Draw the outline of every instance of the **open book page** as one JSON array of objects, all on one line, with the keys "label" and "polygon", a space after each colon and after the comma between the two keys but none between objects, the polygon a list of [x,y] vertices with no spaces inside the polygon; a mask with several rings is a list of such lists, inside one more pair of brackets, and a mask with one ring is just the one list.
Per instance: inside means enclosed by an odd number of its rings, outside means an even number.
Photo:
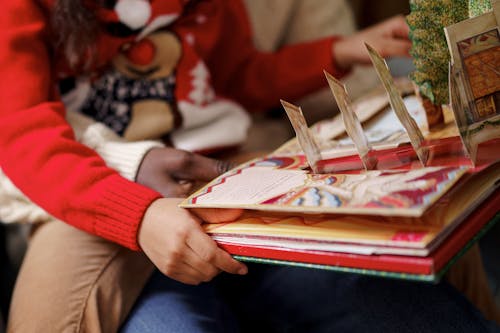
[{"label": "open book page", "polygon": [[500,165],[496,164],[478,174],[469,175],[457,186],[420,217],[405,217],[338,215],[319,215],[246,211],[242,217],[235,222],[216,224],[205,224],[204,228],[214,239],[225,243],[282,248],[295,250],[327,251],[364,254],[390,254],[420,256],[426,256],[438,246],[488,195],[497,190],[500,182],[500,175],[497,171]]},{"label": "open book page", "polygon": [[304,170],[305,162],[303,157],[286,157],[270,156],[250,163],[226,173],[209,184],[183,202],[182,207],[197,207],[240,208],[272,211],[291,212],[366,214],[393,216],[420,216],[466,173],[467,169],[462,167],[433,167],[410,170],[386,171],[368,171],[357,174],[312,174]]},{"label": "open book page", "polygon": [[[362,123],[371,122],[374,118],[377,115],[384,111],[388,110],[390,106],[388,97],[382,86],[376,88],[371,92],[353,101],[352,107],[357,116]],[[320,141],[326,141],[333,140],[345,134],[345,127],[339,114],[338,116],[322,120],[312,125],[311,130]],[[416,98],[413,86],[411,82],[408,78],[395,78],[395,84],[402,93],[404,97],[412,97]],[[427,131],[426,127],[425,112],[419,104],[418,106],[422,113],[423,121],[417,121],[418,125],[423,127],[424,132]],[[416,114],[412,113],[412,117],[416,118]],[[409,109],[411,108],[407,105]]]}]

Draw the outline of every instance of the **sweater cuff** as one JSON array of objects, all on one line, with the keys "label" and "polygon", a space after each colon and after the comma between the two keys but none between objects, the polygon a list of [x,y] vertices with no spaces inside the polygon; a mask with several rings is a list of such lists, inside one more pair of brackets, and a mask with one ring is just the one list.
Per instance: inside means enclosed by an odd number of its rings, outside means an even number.
[{"label": "sweater cuff", "polygon": [[163,147],[162,143],[154,141],[142,141],[138,142],[132,142],[128,143],[122,142],[109,142],[102,146],[97,148],[97,151],[101,157],[105,160],[108,166],[116,170],[125,178],[129,180],[135,180],[139,167],[146,153],[151,149],[157,147]]},{"label": "sweater cuff", "polygon": [[141,250],[137,240],[139,228],[145,213],[150,204],[157,199],[161,198],[160,194],[148,188],[130,181],[120,176],[116,175],[110,179],[111,184],[103,194],[102,200],[99,201],[100,206],[98,210],[100,213],[96,218],[93,228],[93,234],[102,237],[136,251]]}]

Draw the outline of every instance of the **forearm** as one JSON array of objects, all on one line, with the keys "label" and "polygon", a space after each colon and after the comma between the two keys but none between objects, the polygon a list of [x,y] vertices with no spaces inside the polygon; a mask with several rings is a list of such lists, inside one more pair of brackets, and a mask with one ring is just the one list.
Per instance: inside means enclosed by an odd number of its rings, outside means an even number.
[{"label": "forearm", "polygon": [[[268,109],[279,105],[279,99],[295,100],[327,86],[322,70],[326,70],[337,77],[343,76],[345,72],[338,70],[332,55],[332,45],[338,38],[332,37],[283,47],[277,51],[267,53],[258,51],[254,45],[252,34],[245,8],[240,1],[230,1],[224,6],[225,12],[219,19],[224,22],[224,27],[219,32],[218,39],[221,46],[210,51],[207,64],[211,71],[213,82],[217,92],[225,96],[235,100],[249,109]],[[221,47],[228,44],[232,47]]]},{"label": "forearm", "polygon": [[343,77],[347,72],[336,65],[332,55],[332,47],[339,39],[334,37],[310,42],[287,46],[274,53],[263,53],[256,51],[249,51],[248,55],[242,59],[240,63],[234,65],[235,71],[227,78],[215,76],[215,84],[228,96],[235,99],[250,109],[266,109],[279,105],[279,99],[296,100],[320,89],[326,86],[326,81],[323,74],[323,69],[337,77]]}]

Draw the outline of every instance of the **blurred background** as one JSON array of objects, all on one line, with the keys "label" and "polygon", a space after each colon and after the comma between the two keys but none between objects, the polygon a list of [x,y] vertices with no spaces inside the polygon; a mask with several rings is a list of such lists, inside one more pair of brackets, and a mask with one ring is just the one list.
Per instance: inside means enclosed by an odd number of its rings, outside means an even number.
[{"label": "blurred background", "polygon": [[[352,7],[358,28],[363,28],[397,14],[409,14],[409,1],[405,0],[379,0],[375,1],[363,0],[352,0],[347,3]],[[338,0],[331,0],[336,1]]]},{"label": "blurred background", "polygon": [[[409,0],[380,0],[376,1],[360,0],[347,1],[343,0],[244,0],[249,16],[254,34],[254,41],[257,48],[263,51],[275,51],[286,45],[320,38],[332,35],[349,35],[369,26],[396,15],[409,15]],[[294,135],[293,131],[280,106],[275,109],[252,114],[254,122],[249,134],[249,139],[243,147],[243,151],[265,151],[274,150]],[[336,104],[328,88],[318,92],[298,101],[290,101],[302,107],[307,122],[311,125],[323,119],[335,116],[338,111]],[[357,66],[342,80],[346,86],[351,99],[355,99],[369,92],[380,84],[375,72],[370,66]],[[412,61],[408,58],[386,59],[394,76],[407,76],[413,69]]]}]

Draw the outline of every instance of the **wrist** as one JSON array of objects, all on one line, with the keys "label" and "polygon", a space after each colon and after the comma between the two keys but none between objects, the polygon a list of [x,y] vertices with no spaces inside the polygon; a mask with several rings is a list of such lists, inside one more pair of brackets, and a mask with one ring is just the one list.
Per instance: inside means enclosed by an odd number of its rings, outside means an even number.
[{"label": "wrist", "polygon": [[137,243],[140,249],[144,252],[144,247],[147,243],[147,239],[150,237],[149,233],[149,228],[154,222],[160,214],[162,202],[164,201],[164,198],[158,198],[153,200],[150,204],[146,209],[137,230]]},{"label": "wrist", "polygon": [[[168,223],[165,219],[165,214],[175,214],[174,210],[179,210],[178,206],[183,199],[181,198],[163,198],[159,197],[152,201],[145,211],[136,233],[138,248],[144,252],[148,252],[147,250],[152,244],[157,236],[161,236],[158,232],[159,226]],[[175,216],[173,221],[177,222]]]},{"label": "wrist", "polygon": [[348,38],[342,38],[334,42],[332,46],[332,55],[335,65],[339,70],[344,71],[349,71],[354,63],[352,58],[351,50],[351,46]]}]

